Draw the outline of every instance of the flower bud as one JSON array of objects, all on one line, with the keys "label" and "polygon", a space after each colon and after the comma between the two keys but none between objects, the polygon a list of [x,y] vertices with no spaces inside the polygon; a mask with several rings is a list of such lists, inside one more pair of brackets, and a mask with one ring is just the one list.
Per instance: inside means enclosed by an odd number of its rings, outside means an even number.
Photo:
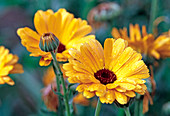
[{"label": "flower bud", "polygon": [[55,51],[58,47],[59,45],[59,41],[57,37],[52,33],[48,32],[50,33],[45,33],[41,36],[39,46],[42,51],[49,52]]}]

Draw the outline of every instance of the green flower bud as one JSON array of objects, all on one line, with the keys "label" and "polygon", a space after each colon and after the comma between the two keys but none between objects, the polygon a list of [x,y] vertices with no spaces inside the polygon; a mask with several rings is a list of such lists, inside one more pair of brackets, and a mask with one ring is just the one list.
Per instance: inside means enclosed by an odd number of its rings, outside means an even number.
[{"label": "green flower bud", "polygon": [[39,46],[42,51],[46,52],[50,52],[54,51],[58,48],[59,44],[59,40],[58,39],[54,34],[49,32],[50,33],[45,33],[41,36]]}]

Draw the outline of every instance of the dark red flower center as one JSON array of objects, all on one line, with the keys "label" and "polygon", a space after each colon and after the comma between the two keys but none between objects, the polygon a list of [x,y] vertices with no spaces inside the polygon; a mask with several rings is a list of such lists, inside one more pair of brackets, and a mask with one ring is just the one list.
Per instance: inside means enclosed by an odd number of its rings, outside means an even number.
[{"label": "dark red flower center", "polygon": [[62,53],[65,49],[66,51],[65,45],[64,45],[61,43],[60,42],[58,48],[57,53]]},{"label": "dark red flower center", "polygon": [[95,73],[94,74],[95,78],[99,80],[101,83],[105,85],[109,83],[113,83],[116,79],[116,75],[111,71],[107,69],[104,69],[100,70]]}]

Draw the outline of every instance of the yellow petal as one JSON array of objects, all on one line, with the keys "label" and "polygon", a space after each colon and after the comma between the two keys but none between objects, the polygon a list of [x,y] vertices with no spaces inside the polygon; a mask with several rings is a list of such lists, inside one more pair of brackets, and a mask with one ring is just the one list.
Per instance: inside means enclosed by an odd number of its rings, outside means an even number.
[{"label": "yellow petal", "polygon": [[85,90],[83,93],[83,95],[87,98],[91,98],[96,95],[95,94],[94,92],[90,92]]},{"label": "yellow petal", "polygon": [[44,60],[44,58],[42,57],[39,62],[39,65],[42,66],[48,66],[51,62],[51,60]]},{"label": "yellow petal", "polygon": [[[121,66],[125,63],[126,63],[127,60],[130,59],[130,58],[133,54],[133,49],[129,47],[127,47],[119,57],[119,58],[113,67],[112,70],[114,72],[118,71]],[[120,70],[121,70],[121,69],[120,68]]]},{"label": "yellow petal", "polygon": [[90,85],[87,89],[88,91],[93,92],[94,91],[95,92],[97,96],[101,96],[105,95],[106,91],[106,86],[101,84],[94,84]]},{"label": "yellow petal", "polygon": [[13,66],[11,65],[7,66],[6,66],[0,70],[0,76],[5,76],[9,74],[9,73],[13,68]]},{"label": "yellow petal", "polygon": [[136,62],[142,59],[142,58],[141,54],[137,53],[138,52],[133,52],[133,54],[131,58],[120,68],[117,72],[115,72],[116,75],[119,79],[121,77],[122,78],[126,76],[127,73],[128,75],[128,69]]},{"label": "yellow petal", "polygon": [[135,92],[131,91],[126,91],[125,94],[126,95],[129,97],[135,97],[136,96]]},{"label": "yellow petal", "polygon": [[5,82],[1,76],[0,78],[0,85],[3,84],[5,84]]},{"label": "yellow petal", "polygon": [[112,35],[115,39],[121,38],[121,36],[117,28],[113,28],[111,33]]},{"label": "yellow petal", "polygon": [[109,69],[110,63],[112,59],[112,51],[115,50],[111,48],[113,48],[113,45],[115,41],[115,39],[114,39],[108,38],[110,39],[106,39],[104,43],[104,52],[105,64],[105,68],[108,69]]},{"label": "yellow petal", "polygon": [[48,13],[41,10],[39,10],[35,13],[34,20],[34,24],[36,29],[41,36],[43,33],[47,33],[48,31],[47,22],[48,18],[51,13]]},{"label": "yellow petal", "polygon": [[119,86],[115,88],[118,92],[126,92],[126,89],[122,87]]},{"label": "yellow petal", "polygon": [[126,83],[119,83],[119,86],[127,90],[133,90],[136,86],[132,84]]},{"label": "yellow petal", "polygon": [[86,46],[86,44],[84,44],[84,45],[80,47],[81,52],[83,59],[84,57],[84,62],[87,62],[90,67],[92,68],[93,72],[97,72],[99,69],[97,68],[97,64],[95,60],[90,52],[90,50],[89,52]]},{"label": "yellow petal", "polygon": [[77,86],[76,91],[81,92],[85,91],[85,89],[89,86],[85,84],[81,84]]},{"label": "yellow petal", "polygon": [[4,77],[3,78],[4,82],[10,85],[14,85],[15,83],[10,77],[6,76]]},{"label": "yellow petal", "polygon": [[[117,39],[114,43],[112,49],[113,49],[112,52],[112,61],[110,63],[109,70],[112,70],[113,69],[115,64],[116,64],[119,59],[119,57],[122,53],[124,50],[126,46],[124,40],[122,39]],[[105,49],[104,50],[105,52]]]},{"label": "yellow petal", "polygon": [[121,104],[126,104],[127,102],[127,96],[123,94],[125,93],[122,93],[115,91],[114,94],[115,92],[115,97],[117,101]]}]

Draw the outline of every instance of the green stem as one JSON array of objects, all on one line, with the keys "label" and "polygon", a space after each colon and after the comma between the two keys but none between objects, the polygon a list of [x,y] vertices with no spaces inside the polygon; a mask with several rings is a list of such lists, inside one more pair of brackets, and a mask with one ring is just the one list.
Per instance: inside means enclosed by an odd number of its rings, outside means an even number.
[{"label": "green stem", "polygon": [[101,108],[102,102],[101,104],[100,99],[98,99],[97,107],[96,108],[95,112],[95,116],[99,116]]},{"label": "green stem", "polygon": [[143,100],[140,99],[139,102],[139,116],[144,116],[143,113]]},{"label": "green stem", "polygon": [[[56,78],[57,92],[61,93],[60,86],[60,81],[58,73],[55,67],[54,66],[54,61],[53,63],[53,67],[56,77]],[[59,100],[58,114],[60,116],[64,115],[63,114],[63,111],[62,98],[59,94],[58,96]]]},{"label": "green stem", "polygon": [[125,107],[124,109],[126,116],[131,116],[129,109],[129,107]]},{"label": "green stem", "polygon": [[149,32],[152,33],[153,31],[153,23],[156,17],[157,7],[158,0],[152,0],[151,5],[150,19],[149,26]]},{"label": "green stem", "polygon": [[134,115],[135,116],[139,116],[139,100],[136,100],[135,102]]},{"label": "green stem", "polygon": [[143,100],[139,98],[142,96],[139,94],[137,94],[135,104],[134,115],[137,116],[143,116]]},{"label": "green stem", "polygon": [[51,52],[53,59],[54,65],[58,72],[61,82],[63,88],[64,96],[64,101],[66,110],[67,116],[70,116],[70,109],[68,101],[67,92],[66,86],[64,80],[62,70],[61,72],[57,59],[56,61],[56,56],[54,52]]}]

